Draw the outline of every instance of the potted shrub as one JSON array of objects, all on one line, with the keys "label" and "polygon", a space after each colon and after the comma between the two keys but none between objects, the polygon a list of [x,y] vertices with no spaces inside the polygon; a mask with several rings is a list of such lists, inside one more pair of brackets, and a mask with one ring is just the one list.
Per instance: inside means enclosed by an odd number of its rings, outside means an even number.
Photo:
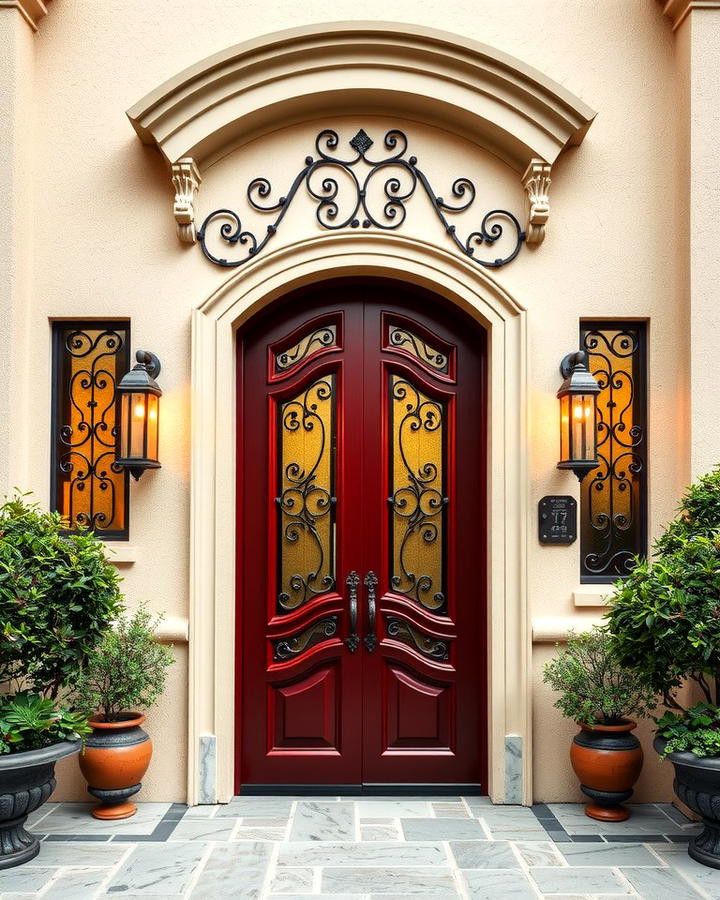
[{"label": "potted shrub", "polygon": [[149,765],[152,753],[152,741],[142,728],[145,718],[138,710],[146,709],[154,704],[164,690],[167,668],[173,661],[172,651],[156,642],[154,632],[160,617],[153,617],[142,605],[133,615],[121,615],[86,664],[78,680],[75,696],[79,708],[91,714],[89,722],[92,729],[79,760],[81,770],[88,783],[88,791],[102,802],[91,813],[98,819],[119,819],[131,817],[138,809],[129,798],[141,790],[141,781]]},{"label": "potted shrub", "polygon": [[639,741],[632,733],[637,724],[629,715],[644,716],[653,705],[653,694],[633,670],[622,667],[613,654],[609,636],[603,629],[596,628],[582,634],[569,636],[566,648],[544,666],[544,681],[561,694],[555,705],[566,716],[576,721],[582,730],[573,738],[570,754],[572,766],[580,781],[581,790],[592,800],[584,810],[589,817],[603,821],[623,821],[629,817],[629,811],[620,804],[629,799],[642,768],[643,752]]},{"label": "potted shrub", "polygon": [[89,532],[65,534],[65,524],[58,514],[44,512],[19,494],[0,505],[0,869],[16,866],[37,856],[40,843],[24,827],[28,814],[40,807],[55,789],[54,769],[56,761],[79,751],[83,734],[89,731],[85,717],[73,711],[63,698],[67,686],[75,682],[84,660],[92,653],[104,630],[120,609],[119,578],[115,569],[106,562],[102,543]]},{"label": "potted shrub", "polygon": [[[675,768],[674,788],[680,800],[703,817],[706,829],[689,843],[689,854],[697,861],[720,869],[720,613],[720,467],[691,485],[679,506],[679,514],[655,544],[652,562],[638,559],[628,577],[616,586],[608,616],[615,651],[623,662],[634,666],[643,679],[657,691],[670,711],[657,721],[655,747],[662,757],[669,757]],[[692,684],[692,699],[684,706],[678,696],[678,688]]]}]

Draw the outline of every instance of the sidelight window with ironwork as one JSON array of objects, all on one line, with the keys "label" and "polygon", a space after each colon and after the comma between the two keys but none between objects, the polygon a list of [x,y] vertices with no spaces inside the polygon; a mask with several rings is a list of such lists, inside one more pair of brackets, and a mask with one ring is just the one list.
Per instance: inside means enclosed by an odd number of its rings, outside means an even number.
[{"label": "sidelight window with ironwork", "polygon": [[124,540],[128,539],[128,475],[126,470],[116,465],[117,437],[116,385],[129,368],[130,323],[126,320],[96,322],[59,321],[53,324],[53,370],[51,494],[53,508],[66,517],[70,531],[85,526],[104,539]]},{"label": "sidelight window with ironwork", "polygon": [[608,583],[627,574],[635,556],[647,554],[647,328],[644,322],[610,321],[585,321],[581,323],[580,346],[588,352],[590,370],[601,388],[597,401],[597,446],[599,466],[588,474],[581,483],[581,581],[585,583]]}]

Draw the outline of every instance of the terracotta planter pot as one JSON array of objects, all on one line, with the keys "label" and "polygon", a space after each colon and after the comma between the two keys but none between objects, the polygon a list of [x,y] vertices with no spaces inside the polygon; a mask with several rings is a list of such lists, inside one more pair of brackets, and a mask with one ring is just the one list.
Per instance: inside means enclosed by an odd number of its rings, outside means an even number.
[{"label": "terracotta planter pot", "polygon": [[633,788],[641,772],[643,761],[643,750],[637,738],[630,733],[638,724],[628,719],[623,724],[610,726],[606,725],[587,725],[579,723],[581,730],[573,740],[570,755],[573,768],[581,783],[581,790],[593,801],[584,809],[588,817],[602,821],[623,821],[629,817],[629,811],[621,805],[633,795]]},{"label": "terracotta planter pot", "polygon": [[34,858],[41,848],[37,838],[24,829],[27,816],[45,803],[54,791],[56,784],[54,773],[56,761],[80,751],[81,740],[61,742],[42,749],[0,756],[0,870],[20,865]]},{"label": "terracotta planter pot", "polygon": [[[699,757],[690,752],[673,752],[668,757],[674,766],[675,776],[673,788],[679,799],[703,819],[704,829],[699,835],[692,837],[688,845],[688,853],[691,858],[704,865],[720,870],[720,758]],[[662,756],[668,740],[656,737],[654,743],[655,750]]]},{"label": "terracotta planter pot", "polygon": [[137,807],[129,798],[141,790],[141,781],[149,765],[152,754],[152,743],[148,734],[140,727],[146,719],[143,714],[130,712],[123,713],[120,721],[107,722],[100,716],[92,716],[89,721],[94,733],[87,738],[84,752],[79,757],[80,768],[88,784],[88,791],[103,802],[93,810],[92,815],[99,819],[125,819],[135,814]]}]

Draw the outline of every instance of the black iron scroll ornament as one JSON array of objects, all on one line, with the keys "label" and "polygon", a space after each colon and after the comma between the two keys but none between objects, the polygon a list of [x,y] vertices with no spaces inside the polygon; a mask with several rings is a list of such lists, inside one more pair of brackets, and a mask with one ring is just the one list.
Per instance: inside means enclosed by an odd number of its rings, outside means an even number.
[{"label": "black iron scroll ornament", "polygon": [[[476,198],[475,184],[466,177],[457,178],[450,187],[454,202],[449,202],[436,194],[423,171],[417,165],[417,156],[406,157],[408,142],[406,135],[398,129],[389,129],[384,138],[384,146],[390,155],[378,160],[370,159],[366,155],[374,143],[363,129],[348,142],[357,155],[347,160],[330,155],[340,144],[338,133],[327,128],[319,133],[315,141],[316,156],[306,156],[304,168],[296,175],[287,194],[274,202],[268,200],[272,192],[272,185],[264,176],[253,179],[247,187],[247,201],[254,211],[277,215],[263,236],[244,229],[238,212],[225,208],[213,211],[204,220],[197,236],[204,255],[213,263],[228,268],[241,266],[259,254],[277,231],[299,188],[304,184],[309,194],[317,203],[315,216],[320,227],[331,230],[352,228],[396,230],[404,223],[407,212],[406,203],[420,186],[430,201],[443,228],[461,252],[483,267],[498,268],[512,261],[518,254],[526,236],[517,218],[509,211],[497,209],[485,213],[478,228],[463,239],[457,235],[455,226],[446,217],[469,210]],[[246,250],[240,259],[230,260],[214,255],[207,245],[208,227],[220,222],[219,237],[231,246],[240,245]],[[476,256],[476,250],[484,246],[490,247],[504,234],[505,228],[511,228],[516,243],[510,253],[502,258],[482,259]],[[378,216],[372,211],[368,193],[376,174],[381,171],[388,175],[382,187],[382,211]],[[338,177],[349,185],[350,197],[347,214],[341,215],[339,196],[341,189]],[[361,166],[362,162],[370,168],[366,172]]]}]

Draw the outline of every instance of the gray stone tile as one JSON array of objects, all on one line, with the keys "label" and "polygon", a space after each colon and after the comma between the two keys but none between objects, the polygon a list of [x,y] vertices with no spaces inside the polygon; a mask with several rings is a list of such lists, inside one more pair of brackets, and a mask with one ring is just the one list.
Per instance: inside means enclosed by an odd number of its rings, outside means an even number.
[{"label": "gray stone tile", "polygon": [[531,831],[507,829],[492,829],[489,834],[493,840],[506,840],[530,842],[540,842],[548,839],[548,834],[544,830],[540,831],[535,830]]},{"label": "gray stone tile", "polygon": [[686,845],[665,845],[661,848],[656,848],[660,858],[674,870],[685,876],[692,885],[704,891],[712,898],[720,898],[720,871],[700,864],[689,857]]},{"label": "gray stone tile", "polygon": [[361,827],[361,839],[364,841],[385,841],[400,840],[401,836],[397,827],[384,825],[369,825]]},{"label": "gray stone tile", "polygon": [[366,866],[379,868],[395,866],[441,866],[447,864],[447,856],[441,843],[423,842],[419,843],[405,842],[369,842],[347,843],[318,842],[285,843],[280,846],[278,856],[278,866],[344,866],[361,867]]},{"label": "gray stone tile", "polygon": [[463,796],[461,799],[465,801],[471,810],[482,808],[519,808],[517,807],[506,807],[502,805],[495,806],[490,798],[487,796],[472,795],[474,796]]},{"label": "gray stone tile", "polygon": [[450,842],[450,848],[459,869],[520,869],[520,863],[507,841],[456,841]]},{"label": "gray stone tile", "polygon": [[297,894],[298,891],[303,891],[312,892],[314,873],[311,868],[301,868],[287,867],[282,869],[278,868],[270,884],[270,892],[277,894]]},{"label": "gray stone tile", "polygon": [[608,868],[599,868],[535,867],[530,872],[530,878],[535,881],[543,894],[575,894],[580,895],[595,894],[612,895],[617,894],[626,895],[628,890],[617,874]]},{"label": "gray stone tile", "polygon": [[704,895],[691,887],[689,883],[675,871],[671,869],[655,868],[633,868],[623,867],[619,870],[641,897],[651,897],[655,900],[697,900]]},{"label": "gray stone tile", "polygon": [[470,816],[470,812],[465,804],[461,802],[449,802],[445,803],[435,803],[431,804],[435,816],[440,818],[451,817],[456,817],[465,818]]},{"label": "gray stone tile", "polygon": [[37,866],[46,866],[111,867],[119,862],[133,845],[119,841],[105,842],[43,841],[40,846],[40,853],[36,858],[25,865],[24,869]]},{"label": "gray stone tile", "polygon": [[653,805],[662,813],[670,818],[673,822],[682,826],[688,824],[692,824],[692,822],[686,815],[676,808],[670,803],[657,803]]},{"label": "gray stone tile", "polygon": [[578,844],[571,843],[561,845],[560,851],[570,866],[658,866],[658,861],[656,856],[640,844],[605,843],[595,844],[582,843]]},{"label": "gray stone tile", "polygon": [[185,819],[196,818],[212,818],[222,807],[219,805],[200,805],[193,807],[189,807],[186,812],[184,817]]},{"label": "gray stone tile", "polygon": [[380,817],[389,818],[417,818],[430,817],[432,813],[432,808],[429,802],[407,800],[400,799],[396,800],[385,799],[379,800],[363,800],[357,802],[358,814],[361,820]]},{"label": "gray stone tile", "polygon": [[517,841],[514,846],[519,853],[528,867],[539,866],[547,867],[563,865],[564,862],[554,843],[548,841],[543,842],[535,841],[530,842],[522,841]]},{"label": "gray stone tile", "polygon": [[42,834],[96,835],[149,834],[153,831],[170,807],[170,803],[138,803],[138,812],[127,820],[103,821],[95,819],[89,814],[96,803],[60,803],[51,815],[42,820]]},{"label": "gray stone tile", "polygon": [[70,869],[63,871],[52,881],[48,890],[44,892],[42,896],[56,900],[77,900],[90,897],[100,890],[111,874],[112,869],[88,868]]},{"label": "gray stone tile", "polygon": [[[269,900],[320,900],[332,898],[332,900],[367,900],[368,895],[362,894],[306,894],[283,894],[268,894]],[[389,900],[385,896],[382,900]]]},{"label": "gray stone tile", "polygon": [[193,873],[199,864],[205,850],[205,845],[188,843],[143,843],[137,845],[128,858],[123,862],[107,888],[107,894],[121,894],[134,893],[144,895],[161,895],[182,894],[188,887]]},{"label": "gray stone tile", "polygon": [[477,811],[473,810],[474,814],[490,824],[499,823],[515,823],[527,826],[537,826],[539,821],[530,808],[526,807],[512,806],[503,807],[501,806],[489,806],[487,807],[478,807]]},{"label": "gray stone tile", "polygon": [[330,894],[344,893],[348,891],[359,893],[398,894],[420,894],[425,897],[457,897],[454,878],[450,869],[441,867],[433,868],[325,868],[322,874],[321,891]]},{"label": "gray stone tile", "polygon": [[0,895],[23,892],[37,892],[48,883],[58,869],[43,867],[23,867],[0,870]]},{"label": "gray stone tile", "polygon": [[293,800],[287,797],[251,797],[236,797],[229,803],[221,806],[215,814],[215,818],[246,818],[251,817],[256,818],[281,817],[288,818],[291,811]]},{"label": "gray stone tile", "polygon": [[55,811],[55,809],[61,804],[57,803],[47,803],[42,806],[28,815],[26,822],[26,826],[32,831],[37,822],[38,822]]},{"label": "gray stone tile", "polygon": [[474,819],[444,818],[430,818],[426,819],[401,819],[401,826],[406,840],[480,840],[485,839],[486,835],[479,821]]},{"label": "gray stone tile", "polygon": [[330,802],[315,801],[311,802],[298,802],[294,815],[290,836],[291,841],[331,841],[356,840],[356,833],[354,804],[349,802]]},{"label": "gray stone tile", "polygon": [[261,841],[280,841],[284,840],[286,833],[286,828],[255,827],[240,825],[232,836],[234,841],[248,840]]},{"label": "gray stone tile", "polygon": [[169,838],[170,842],[181,841],[224,841],[229,840],[237,823],[230,819],[222,819],[192,818],[179,822]]},{"label": "gray stone tile", "polygon": [[193,900],[215,900],[226,897],[258,898],[262,892],[272,851],[271,843],[249,842],[233,842],[214,846],[190,895]]},{"label": "gray stone tile", "polygon": [[513,900],[536,900],[537,896],[523,872],[507,869],[493,870],[483,869],[481,870],[462,870],[461,877],[471,897],[475,900],[500,900],[500,898],[513,898]]}]

